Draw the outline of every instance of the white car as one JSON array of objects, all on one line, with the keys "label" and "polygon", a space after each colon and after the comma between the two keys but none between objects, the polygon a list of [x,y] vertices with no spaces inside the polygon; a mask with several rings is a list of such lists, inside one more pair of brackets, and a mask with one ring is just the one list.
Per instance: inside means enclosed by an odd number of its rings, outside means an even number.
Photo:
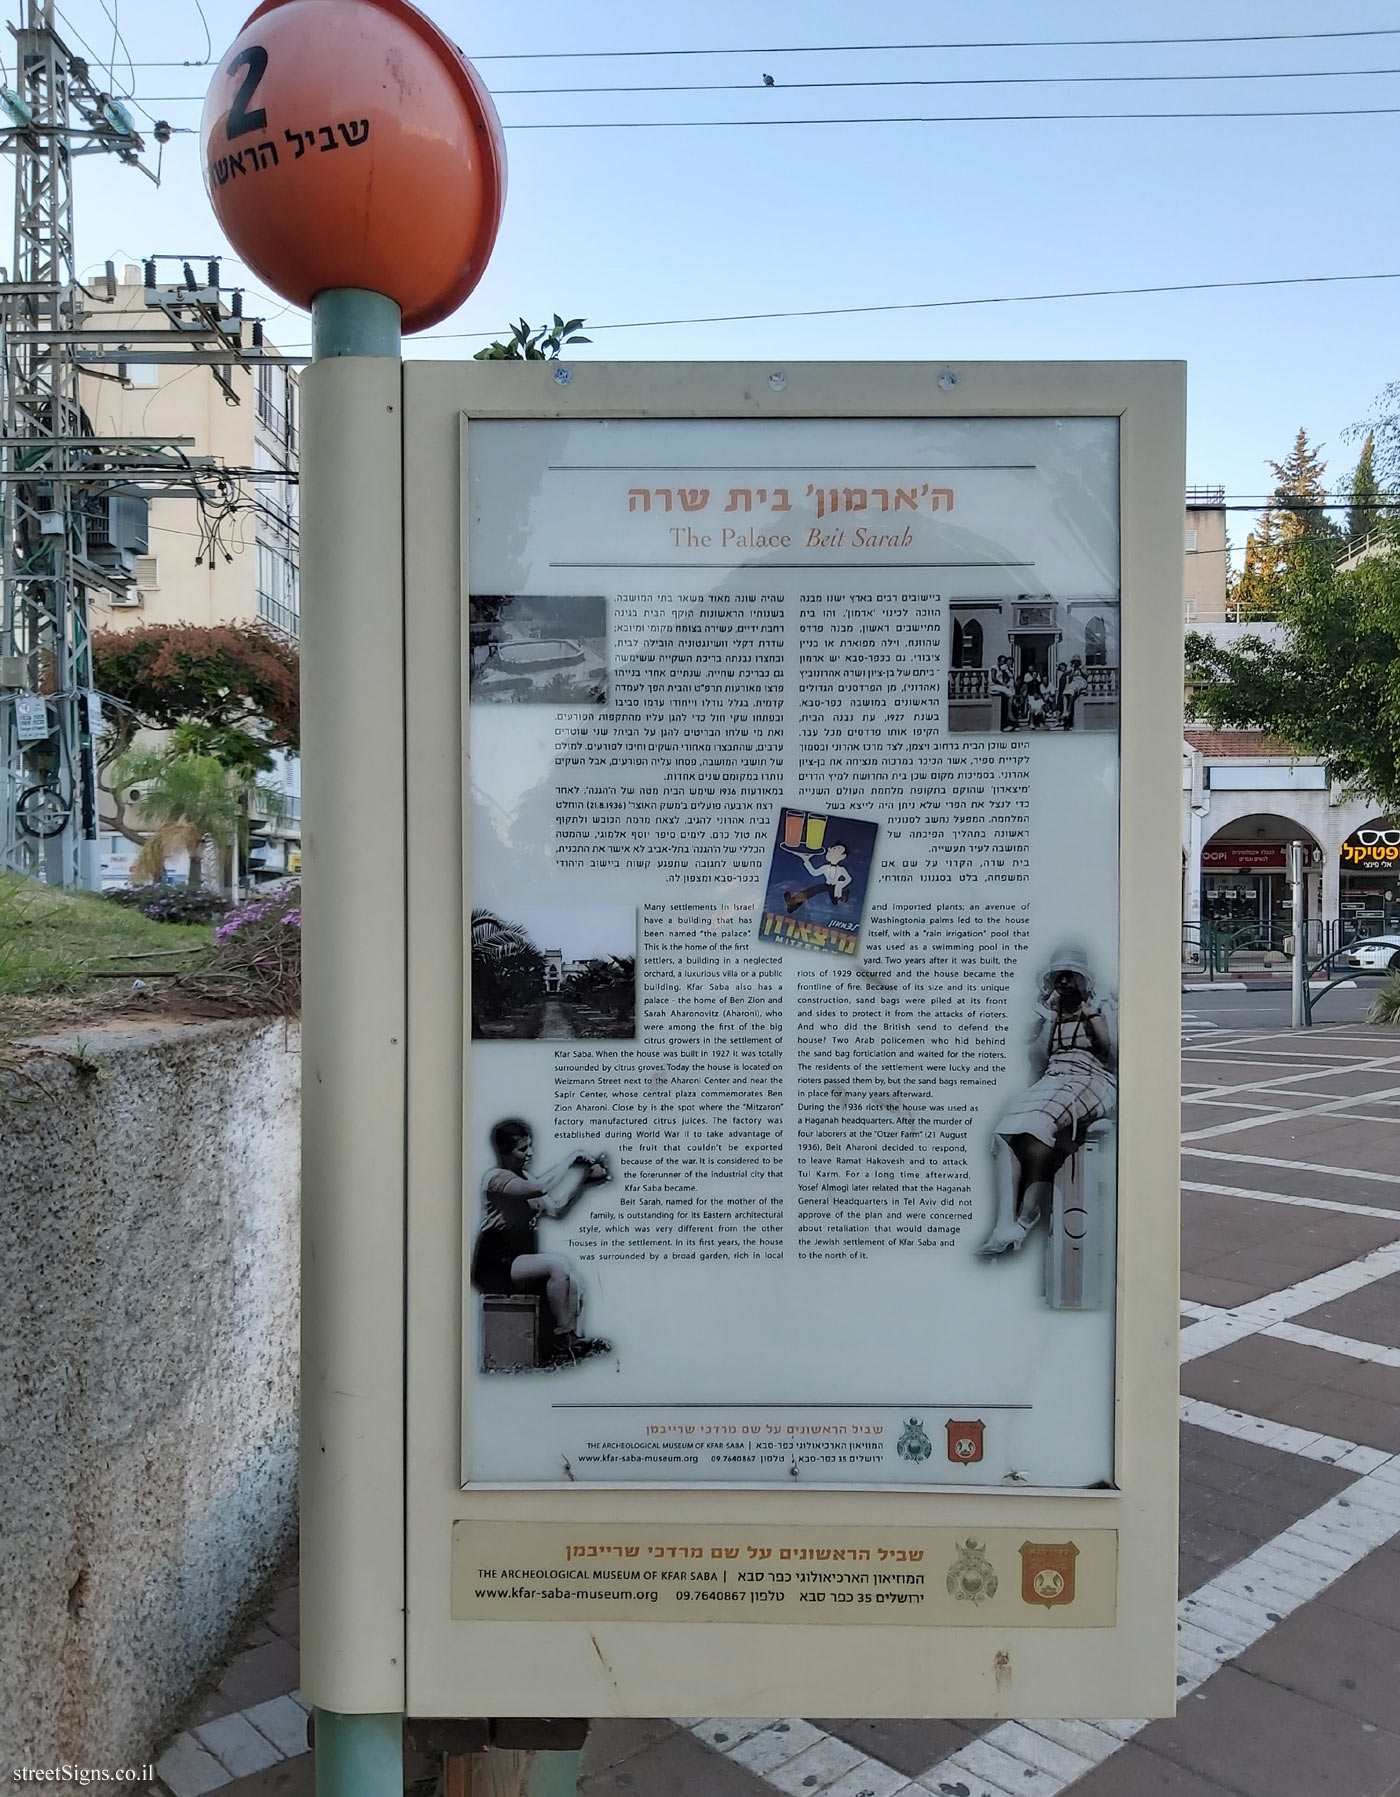
[{"label": "white car", "polygon": [[1353,942],[1342,957],[1343,962],[1348,966],[1366,969],[1400,970],[1400,936],[1391,935],[1364,939]]}]

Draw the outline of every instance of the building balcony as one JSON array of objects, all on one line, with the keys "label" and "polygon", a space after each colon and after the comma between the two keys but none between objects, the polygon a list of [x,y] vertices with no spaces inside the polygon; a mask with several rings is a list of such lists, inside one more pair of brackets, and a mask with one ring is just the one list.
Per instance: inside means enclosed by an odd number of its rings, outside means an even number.
[{"label": "building balcony", "polygon": [[293,639],[299,639],[299,612],[259,589],[257,596],[257,612],[259,618]]}]

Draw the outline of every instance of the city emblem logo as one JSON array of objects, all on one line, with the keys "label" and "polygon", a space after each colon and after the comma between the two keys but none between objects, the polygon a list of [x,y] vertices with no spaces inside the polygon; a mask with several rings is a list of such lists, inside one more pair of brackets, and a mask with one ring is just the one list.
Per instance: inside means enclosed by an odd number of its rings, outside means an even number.
[{"label": "city emblem logo", "polygon": [[1021,1594],[1023,1601],[1032,1604],[1042,1604],[1048,1608],[1072,1603],[1075,1596],[1075,1563],[1080,1549],[1073,1542],[1055,1543],[1034,1543],[1027,1541],[1021,1547],[1022,1571]]},{"label": "city emblem logo", "polygon": [[926,1430],[917,1418],[909,1418],[897,1443],[897,1453],[902,1459],[918,1464],[928,1459],[932,1452],[932,1445]]},{"label": "city emblem logo", "polygon": [[947,1443],[947,1458],[952,1462],[969,1464],[981,1461],[983,1457],[984,1422],[980,1420],[951,1420],[946,1423]]},{"label": "city emblem logo", "polygon": [[960,1547],[946,1577],[946,1587],[949,1594],[959,1601],[971,1601],[975,1605],[995,1596],[999,1583],[997,1574],[983,1551],[985,1544],[969,1537]]}]

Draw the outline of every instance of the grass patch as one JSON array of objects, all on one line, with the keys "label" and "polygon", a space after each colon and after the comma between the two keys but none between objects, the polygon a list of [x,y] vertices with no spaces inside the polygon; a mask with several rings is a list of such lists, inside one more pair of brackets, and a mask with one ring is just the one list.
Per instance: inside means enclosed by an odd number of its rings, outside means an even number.
[{"label": "grass patch", "polygon": [[199,964],[199,953],[212,944],[212,926],[163,924],[92,894],[53,889],[21,876],[0,875],[0,996],[21,997],[79,993],[86,989],[109,989],[121,983],[100,975],[119,972],[135,979],[166,970],[179,972]]}]

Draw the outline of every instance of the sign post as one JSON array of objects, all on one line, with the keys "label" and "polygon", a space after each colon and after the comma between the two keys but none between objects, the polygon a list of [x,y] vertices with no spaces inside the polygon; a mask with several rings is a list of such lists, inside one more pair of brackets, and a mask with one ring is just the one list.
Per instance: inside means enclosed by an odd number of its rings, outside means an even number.
[{"label": "sign post", "polygon": [[[302,1683],[315,1704],[317,1790],[325,1797],[402,1797],[405,1694],[403,1544],[403,1131],[405,1084],[401,403],[401,330],[421,330],[456,310],[484,273],[502,213],[506,164],[498,119],[482,81],[447,37],[403,0],[262,0],[216,69],[201,126],[206,186],[217,218],[245,261],[275,292],[312,312],[315,363],[306,377],[302,467],[304,799],[309,821],[304,875],[303,1310],[301,1503]],[[360,831],[374,817],[373,854]]]},{"label": "sign post", "polygon": [[1287,861],[1291,895],[1292,940],[1291,987],[1291,1028],[1300,1029],[1309,1026],[1306,1003],[1307,957],[1307,927],[1305,913],[1305,876],[1309,855],[1308,844],[1296,839],[1289,842]]}]

